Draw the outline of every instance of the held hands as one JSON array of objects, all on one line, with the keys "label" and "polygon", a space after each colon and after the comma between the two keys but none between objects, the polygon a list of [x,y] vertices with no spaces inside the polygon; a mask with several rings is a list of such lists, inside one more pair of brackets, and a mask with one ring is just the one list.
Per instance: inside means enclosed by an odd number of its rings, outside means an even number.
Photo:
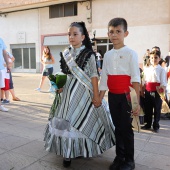
[{"label": "held hands", "polygon": [[92,102],[93,104],[96,108],[101,106],[102,102],[102,101],[99,96],[98,94],[97,96],[93,96]]}]

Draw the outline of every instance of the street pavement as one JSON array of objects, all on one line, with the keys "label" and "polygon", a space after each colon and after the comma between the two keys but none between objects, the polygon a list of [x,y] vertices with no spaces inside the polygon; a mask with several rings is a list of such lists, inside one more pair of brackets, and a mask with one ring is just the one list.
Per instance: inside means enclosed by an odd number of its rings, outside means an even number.
[{"label": "street pavement", "polygon": [[[16,96],[22,100],[20,101],[14,101],[10,98],[11,103],[5,106],[9,109],[9,112],[0,112],[0,170],[66,170],[64,169],[73,170],[108,170],[111,163],[115,156],[115,146],[103,154],[95,158],[83,159],[76,159],[72,160],[71,168],[64,168],[62,165],[62,157],[58,156],[54,153],[48,153],[44,148],[43,135],[45,127],[48,121],[48,113],[53,100],[48,92],[49,86],[47,79],[41,93],[33,90],[38,87],[40,79],[40,74],[17,73],[13,73],[13,78]],[[160,129],[159,133],[154,133],[151,131],[142,131],[139,133],[135,132],[135,160],[136,166],[135,170],[170,170],[170,120],[160,120]]]}]

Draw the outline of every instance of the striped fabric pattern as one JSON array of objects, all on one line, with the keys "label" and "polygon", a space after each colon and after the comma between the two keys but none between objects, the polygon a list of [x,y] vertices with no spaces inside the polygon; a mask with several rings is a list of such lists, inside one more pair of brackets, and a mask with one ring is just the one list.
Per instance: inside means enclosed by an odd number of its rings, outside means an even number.
[{"label": "striped fabric pattern", "polygon": [[[115,145],[114,127],[111,121],[110,114],[105,107],[107,107],[104,102],[100,108],[96,108],[92,105],[91,94],[90,90],[86,89],[79,81],[72,76],[68,76],[67,82],[63,91],[61,99],[61,103],[55,110],[54,118],[52,118],[46,128],[44,140],[45,140],[45,147],[47,151],[54,152],[58,155],[62,155],[67,158],[74,158],[79,156],[88,157],[93,157],[98,155],[102,153],[110,148]],[[70,125],[70,129],[63,131],[63,136],[61,130],[57,129],[53,119],[58,119],[67,121]],[[52,104],[55,105],[55,103]]]}]

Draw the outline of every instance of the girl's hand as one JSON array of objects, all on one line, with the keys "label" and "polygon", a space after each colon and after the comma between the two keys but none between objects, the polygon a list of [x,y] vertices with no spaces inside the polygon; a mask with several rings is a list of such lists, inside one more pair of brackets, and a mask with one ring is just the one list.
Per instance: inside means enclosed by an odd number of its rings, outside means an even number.
[{"label": "girl's hand", "polygon": [[101,106],[102,103],[99,97],[93,97],[92,101],[94,106],[97,107]]},{"label": "girl's hand", "polygon": [[63,92],[63,88],[59,88],[61,89],[57,89],[57,93],[62,93]]}]

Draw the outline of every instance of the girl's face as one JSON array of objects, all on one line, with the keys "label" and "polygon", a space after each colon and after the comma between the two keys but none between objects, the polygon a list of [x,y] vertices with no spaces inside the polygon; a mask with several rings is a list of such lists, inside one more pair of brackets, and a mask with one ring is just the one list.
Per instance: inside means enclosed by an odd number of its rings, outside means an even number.
[{"label": "girl's face", "polygon": [[46,47],[45,46],[44,51],[47,55],[49,53],[49,49]]},{"label": "girl's face", "polygon": [[82,45],[82,41],[83,41],[85,37],[86,36],[81,34],[83,33],[81,33],[79,28],[74,26],[72,27],[70,27],[68,31],[68,35],[70,46],[71,44],[74,48],[78,48]]},{"label": "girl's face", "polygon": [[160,60],[159,56],[152,54],[150,56],[150,63],[154,66],[158,65]]}]

